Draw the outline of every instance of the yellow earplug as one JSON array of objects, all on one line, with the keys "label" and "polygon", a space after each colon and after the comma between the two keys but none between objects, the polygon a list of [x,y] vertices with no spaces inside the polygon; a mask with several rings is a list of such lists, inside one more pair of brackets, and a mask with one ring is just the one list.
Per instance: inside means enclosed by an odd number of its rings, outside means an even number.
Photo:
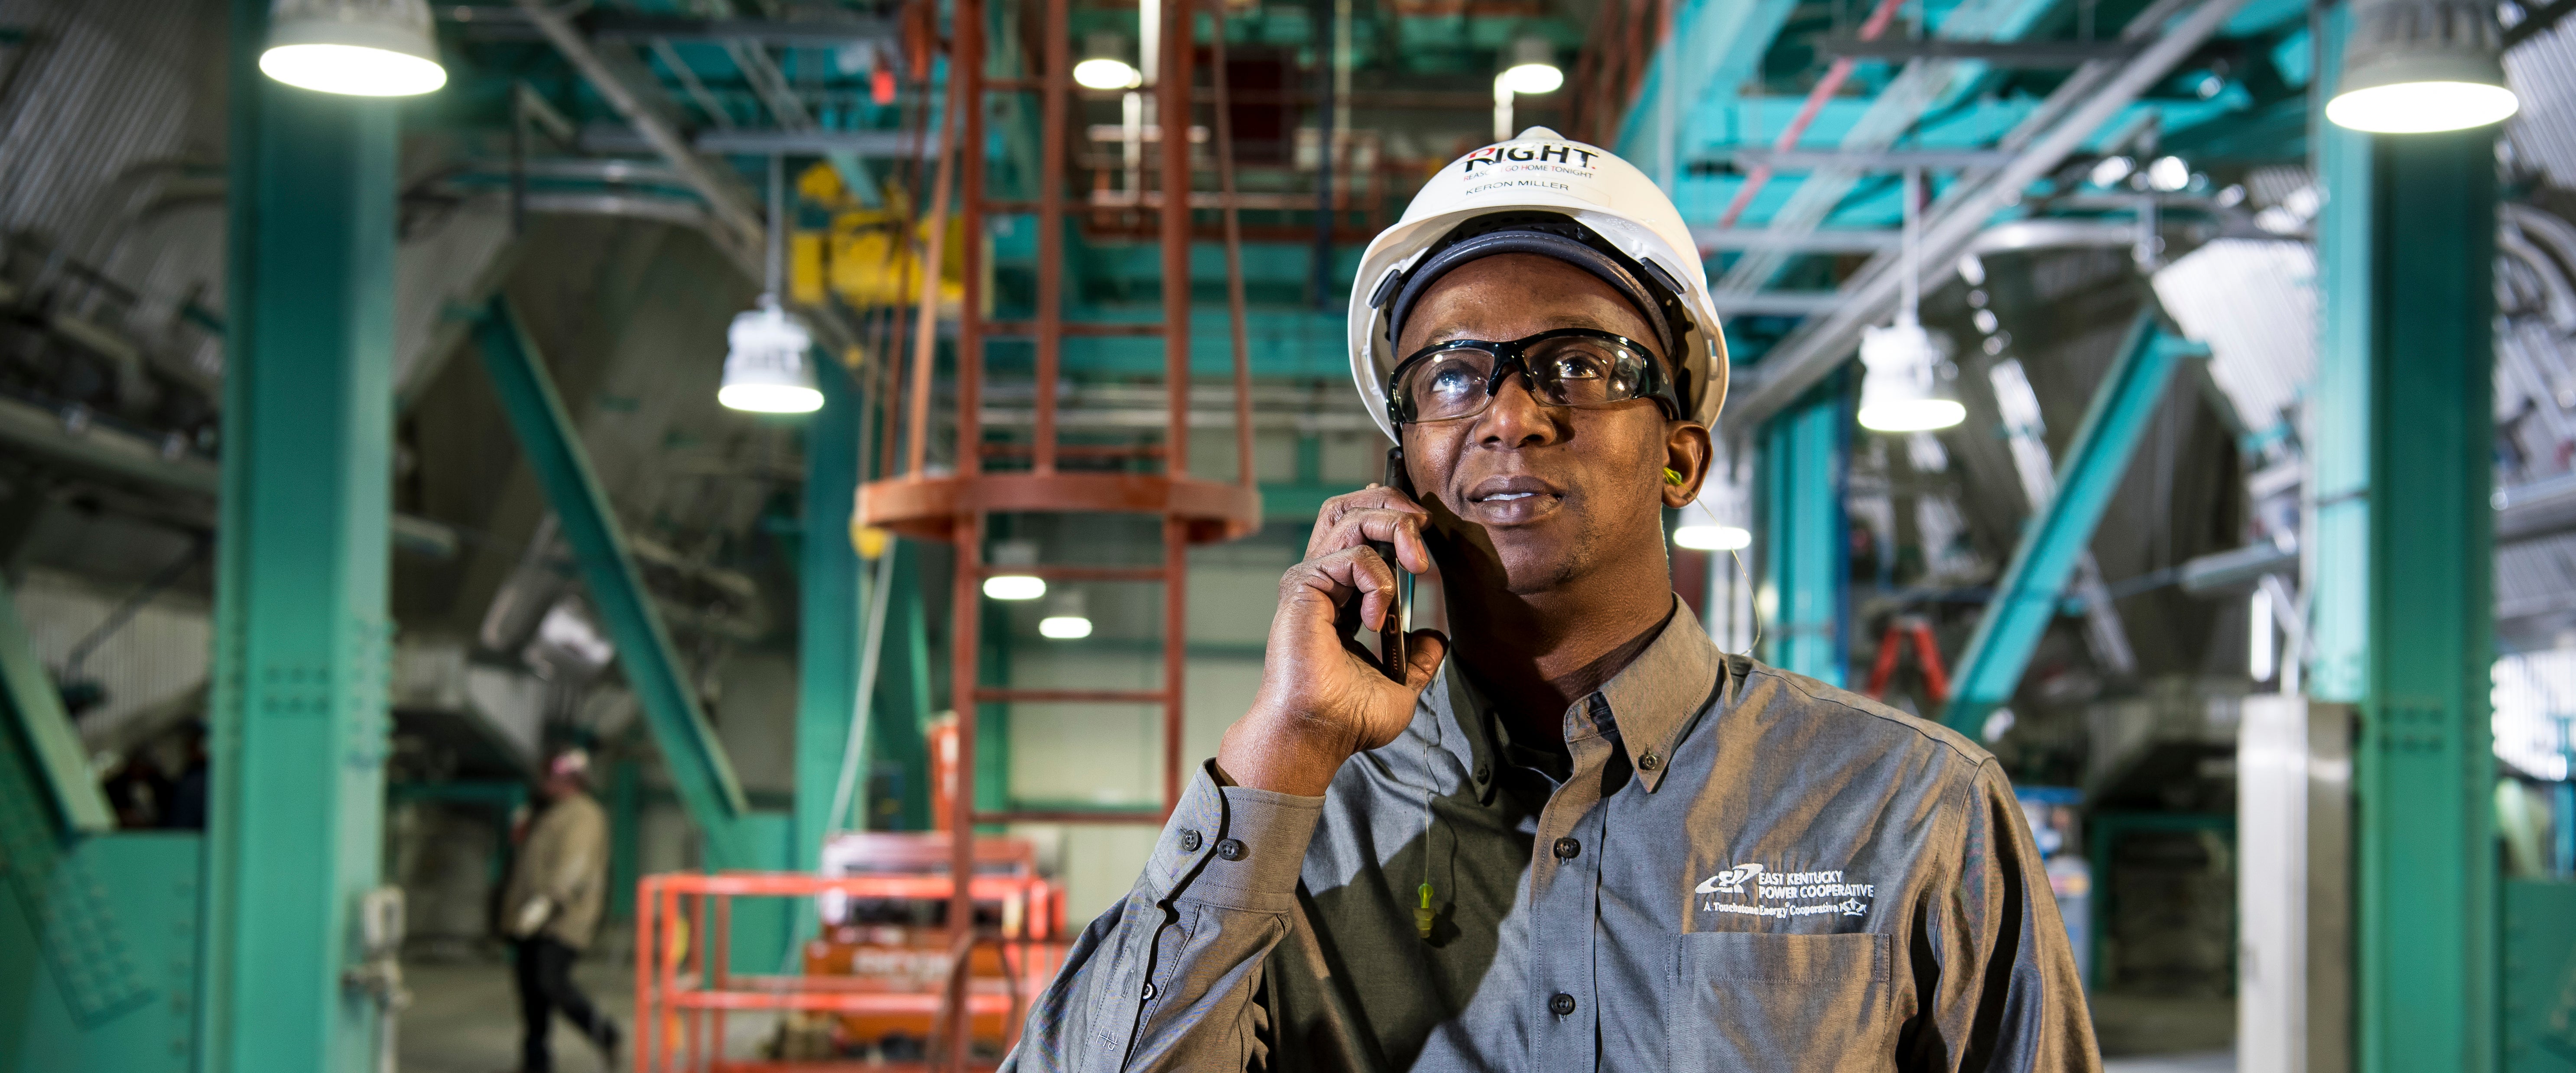
[{"label": "yellow earplug", "polygon": [[1665,467],[1662,472],[1664,483],[1671,486],[1679,487],[1686,484],[1686,480],[1680,472],[1670,467]]},{"label": "yellow earplug", "polygon": [[1430,883],[1426,882],[1419,887],[1420,906],[1415,910],[1415,921],[1419,937],[1426,941],[1430,938],[1436,916],[1432,903],[1433,889]]}]

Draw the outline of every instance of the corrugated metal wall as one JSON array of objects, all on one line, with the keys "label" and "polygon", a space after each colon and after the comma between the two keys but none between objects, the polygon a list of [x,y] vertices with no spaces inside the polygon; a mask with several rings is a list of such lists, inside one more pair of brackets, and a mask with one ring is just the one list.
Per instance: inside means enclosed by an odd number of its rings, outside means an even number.
[{"label": "corrugated metal wall", "polygon": [[119,195],[132,196],[139,164],[188,158],[219,163],[222,130],[221,69],[225,49],[226,5],[212,0],[0,0],[0,24],[24,29],[25,40],[9,49],[6,95],[0,98],[0,228],[37,233],[55,241],[90,239],[101,221],[115,216]]}]

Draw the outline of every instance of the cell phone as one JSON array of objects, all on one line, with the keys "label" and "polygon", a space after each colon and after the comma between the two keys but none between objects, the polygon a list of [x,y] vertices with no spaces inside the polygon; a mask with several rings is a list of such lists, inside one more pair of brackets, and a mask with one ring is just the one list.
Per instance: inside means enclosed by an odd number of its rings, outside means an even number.
[{"label": "cell phone", "polygon": [[[1368,543],[1394,571],[1397,579],[1396,599],[1380,630],[1379,659],[1380,669],[1393,681],[1401,683],[1407,679],[1405,638],[1410,626],[1410,612],[1416,576],[1402,566],[1392,542],[1373,541]],[[1413,495],[1401,445],[1388,448],[1383,486],[1403,492],[1408,498]]]}]

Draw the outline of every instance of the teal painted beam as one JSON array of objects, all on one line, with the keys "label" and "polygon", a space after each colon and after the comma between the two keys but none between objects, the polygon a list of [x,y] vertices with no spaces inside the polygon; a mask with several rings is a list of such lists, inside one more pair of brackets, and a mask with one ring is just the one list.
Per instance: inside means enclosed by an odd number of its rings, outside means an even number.
[{"label": "teal painted beam", "polygon": [[872,763],[900,769],[903,781],[890,801],[873,802],[872,807],[890,810],[870,817],[869,829],[928,830],[932,827],[930,766],[925,732],[933,710],[927,619],[919,577],[921,548],[900,538],[890,544],[885,554],[897,556],[887,597],[887,618],[869,728]]},{"label": "teal painted beam", "polygon": [[1762,558],[1765,574],[1760,599],[1773,621],[1765,633],[1770,664],[1839,687],[1845,682],[1848,635],[1847,527],[1843,500],[1848,429],[1851,417],[1841,375],[1825,382],[1764,426],[1760,461],[1765,534]]},{"label": "teal painted beam", "polygon": [[1960,661],[1943,723],[1972,737],[1979,734],[1988,715],[2009,702],[2045,629],[2063,611],[2063,595],[2074,567],[2088,547],[2102,514],[2122,480],[2146,424],[2159,405],[2174,366],[2186,356],[2205,356],[2205,347],[2159,329],[2153,309],[2141,314],[2096,392],[2057,471],[2057,492],[2030,520]]},{"label": "teal painted beam", "polygon": [[619,523],[538,352],[505,298],[495,297],[477,320],[474,333],[487,371],[520,444],[580,564],[587,591],[606,623],[625,676],[634,692],[686,812],[702,831],[711,868],[753,868],[776,856],[737,829],[751,813],[729,761],[706,718],[632,556]]},{"label": "teal painted beam", "polygon": [[2314,407],[2317,525],[2312,547],[2319,670],[2310,687],[2323,699],[2357,701],[2353,778],[2355,1053],[2359,1073],[2495,1070],[2499,1065],[2500,969],[2490,701],[2493,634],[2492,396],[2497,132],[2493,127],[2459,133],[2371,137],[2331,128],[2322,133],[2320,177],[2328,197],[2319,228],[2325,318]]},{"label": "teal painted beam", "polygon": [[2507,880],[2502,898],[2505,939],[2517,956],[2507,959],[2503,982],[2506,1016],[2503,1026],[2504,1069],[2510,1073],[2576,1073],[2576,1026],[2567,1020],[2569,1001],[2564,982],[2576,976],[2576,883],[2560,880]]},{"label": "teal painted beam", "polygon": [[59,692],[35,652],[5,580],[0,580],[0,686],[4,686],[9,722],[34,761],[32,775],[43,788],[53,810],[53,820],[67,833],[101,833],[115,829],[115,817],[92,772],[79,737],[62,705]]},{"label": "teal painted beam", "polygon": [[1700,128],[1718,110],[1705,107],[1710,91],[1732,100],[1737,87],[1758,74],[1760,63],[1796,6],[1794,0],[1687,0],[1673,16],[1677,46],[1655,51],[1634,102],[1610,138],[1615,152],[1653,173],[1662,151],[1657,139],[1667,79],[1671,81],[1678,107],[1672,121],[1680,145],[1694,146],[1724,139],[1724,133]]},{"label": "teal painted beam", "polygon": [[[1260,485],[1264,521],[1302,521],[1311,523],[1318,515],[1324,502],[1334,497],[1362,490],[1362,486],[1314,481],[1294,483],[1273,483]],[[1306,466],[1306,443],[1321,443],[1313,438],[1300,439],[1300,469]]]},{"label": "teal painted beam", "polygon": [[359,899],[380,881],[392,630],[388,603],[397,116],[393,102],[322,94],[275,83],[255,68],[270,5],[264,0],[234,0],[231,32],[227,323],[214,636],[203,1020],[199,1068],[207,1073],[363,1069],[373,1064],[378,1026],[374,1005],[343,987],[341,976],[362,952],[353,948]]},{"label": "teal painted beam", "polygon": [[800,572],[799,685],[795,756],[796,868],[809,871],[819,866],[822,839],[849,818],[830,814],[856,708],[862,637],[862,570],[850,529],[859,477],[861,399],[841,364],[834,361],[817,362],[817,378],[826,402],[805,424],[805,478]]},{"label": "teal painted beam", "polygon": [[[0,734],[0,851],[9,853],[6,887],[0,908],[0,1069],[70,1073],[193,1073],[196,1058],[203,838],[196,832],[123,832],[54,843],[31,777],[15,744]],[[21,809],[32,816],[42,847],[18,845],[8,830]]]}]

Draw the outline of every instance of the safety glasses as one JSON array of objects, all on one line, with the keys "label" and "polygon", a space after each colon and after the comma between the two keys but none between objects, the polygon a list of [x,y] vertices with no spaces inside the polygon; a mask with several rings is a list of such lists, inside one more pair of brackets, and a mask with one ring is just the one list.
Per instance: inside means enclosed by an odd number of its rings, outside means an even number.
[{"label": "safety glasses", "polygon": [[1445,341],[1416,352],[1398,364],[1389,379],[1389,410],[1396,425],[1474,418],[1487,410],[1505,380],[1516,370],[1526,376],[1532,396],[1544,406],[1597,407],[1644,398],[1657,400],[1669,420],[1683,413],[1676,387],[1650,349],[1628,338],[1589,328],[1562,328],[1503,342],[1464,339]]}]

